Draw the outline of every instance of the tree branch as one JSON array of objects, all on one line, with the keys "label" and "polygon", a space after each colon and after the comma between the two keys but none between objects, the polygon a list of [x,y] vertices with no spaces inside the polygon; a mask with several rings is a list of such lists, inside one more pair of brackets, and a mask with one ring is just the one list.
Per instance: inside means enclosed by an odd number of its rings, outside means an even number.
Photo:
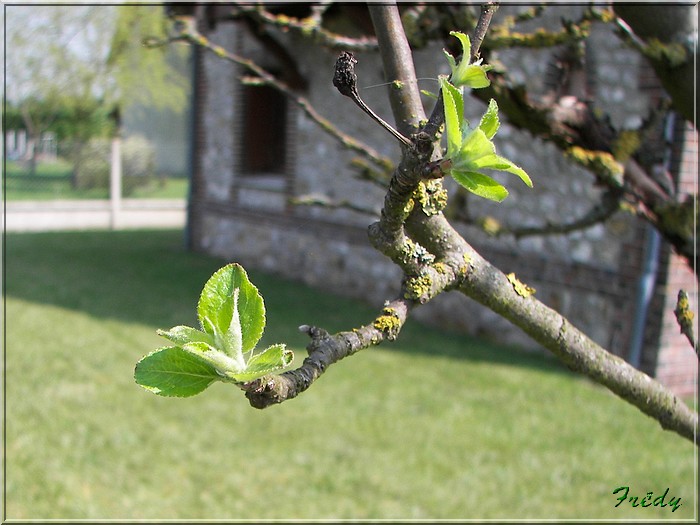
[{"label": "tree branch", "polygon": [[455,219],[466,224],[479,224],[487,234],[497,237],[507,235],[511,235],[517,239],[525,237],[558,234],[564,234],[589,228],[597,224],[604,222],[620,209],[621,194],[609,190],[602,196],[601,201],[592,206],[585,214],[578,218],[567,222],[558,223],[550,221],[541,226],[521,227],[505,226],[492,217],[483,217],[479,219],[474,219],[456,214]]},{"label": "tree branch", "polygon": [[361,350],[381,343],[386,340],[390,341],[396,339],[413,305],[412,301],[400,298],[386,305],[380,314],[372,323],[350,331],[330,335],[323,329],[302,324],[299,329],[310,337],[311,341],[307,347],[308,355],[299,368],[276,375],[267,376],[243,385],[246,396],[253,407],[262,409],[295,397],[310,387],[332,364]]},{"label": "tree branch", "polygon": [[698,352],[698,347],[694,332],[693,321],[695,316],[690,308],[689,299],[687,292],[681,289],[678,293],[676,306],[674,310],[674,313],[682,334],[685,335],[691,345],[694,349],[697,356]]},{"label": "tree branch", "polygon": [[419,124],[426,116],[421,102],[411,49],[405,34],[398,9],[396,4],[372,4],[368,8],[375,27],[386,80],[390,82],[390,90],[389,95],[393,113],[399,132],[406,136],[410,136],[418,130]]},{"label": "tree branch", "polygon": [[[370,237],[374,245],[403,268],[405,273],[427,293],[419,298],[423,303],[434,296],[432,292],[444,290],[456,285],[462,293],[480,302],[513,323],[557,356],[572,369],[592,378],[658,421],[663,428],[672,430],[697,443],[697,415],[662,385],[596,344],[559,314],[541,303],[485,260],[454,230],[441,212],[426,214],[424,209],[416,205],[406,215],[406,205],[420,182],[420,176],[428,159],[414,151],[405,149],[401,164],[393,176],[385,201],[381,220],[370,227]],[[400,53],[405,39],[398,36],[391,12],[396,6],[375,6],[373,16],[379,37],[380,48],[384,48],[387,39],[393,34],[397,41],[387,47]],[[419,100],[417,96],[415,100],[404,100],[394,106],[397,121],[405,118],[405,107],[414,108]],[[433,281],[441,273],[436,268],[439,263],[442,270],[449,268],[453,273],[451,280],[437,287]],[[411,249],[418,246],[433,259],[421,261]],[[391,59],[385,66],[393,75],[396,63]],[[413,63],[404,58],[409,78]]]},{"label": "tree branch", "polygon": [[322,26],[322,13],[320,9],[316,9],[314,14],[310,17],[301,19],[284,15],[276,15],[267,11],[262,5],[238,6],[235,15],[248,17],[259,25],[273,26],[283,31],[290,31],[309,39],[313,42],[329,49],[359,51],[377,51],[377,38],[369,37],[353,38],[331,32]]}]

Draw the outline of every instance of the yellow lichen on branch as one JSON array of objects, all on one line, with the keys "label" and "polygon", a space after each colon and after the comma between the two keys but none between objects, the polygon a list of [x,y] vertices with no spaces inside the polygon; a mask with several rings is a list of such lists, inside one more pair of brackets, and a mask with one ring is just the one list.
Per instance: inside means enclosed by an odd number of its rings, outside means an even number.
[{"label": "yellow lichen on branch", "polygon": [[528,297],[535,294],[536,290],[528,285],[522,282],[516,277],[514,273],[509,273],[507,276],[508,280],[512,285],[517,294],[523,297]]}]

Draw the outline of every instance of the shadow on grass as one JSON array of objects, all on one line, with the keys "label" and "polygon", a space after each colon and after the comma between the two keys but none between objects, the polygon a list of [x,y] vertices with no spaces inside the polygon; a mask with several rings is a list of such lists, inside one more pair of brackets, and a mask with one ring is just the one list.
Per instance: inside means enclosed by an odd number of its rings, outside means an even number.
[{"label": "shadow on grass", "polygon": [[[6,234],[5,280],[7,296],[86,312],[90,315],[165,328],[180,324],[196,325],[196,305],[202,286],[213,272],[225,263],[222,259],[185,251],[183,231],[143,231]],[[283,341],[292,346],[303,347],[309,342],[296,328],[302,324],[313,324],[333,332],[368,323],[376,314],[376,309],[358,301],[342,298],[267,274],[249,269],[251,279],[265,298],[268,323],[263,344]],[[397,342],[383,345],[385,349],[411,353],[437,355],[453,358],[500,363],[561,373],[570,372],[550,355],[524,351],[510,346],[496,344],[428,327],[409,320]]]}]

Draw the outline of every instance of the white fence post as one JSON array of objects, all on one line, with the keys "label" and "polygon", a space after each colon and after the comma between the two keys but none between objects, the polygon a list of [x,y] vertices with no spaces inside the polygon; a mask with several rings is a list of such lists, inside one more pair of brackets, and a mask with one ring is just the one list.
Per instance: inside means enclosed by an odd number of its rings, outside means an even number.
[{"label": "white fence post", "polygon": [[122,170],[121,147],[121,138],[117,136],[112,139],[111,158],[110,183],[110,221],[111,229],[117,229],[119,225],[119,214],[121,210],[122,184]]}]

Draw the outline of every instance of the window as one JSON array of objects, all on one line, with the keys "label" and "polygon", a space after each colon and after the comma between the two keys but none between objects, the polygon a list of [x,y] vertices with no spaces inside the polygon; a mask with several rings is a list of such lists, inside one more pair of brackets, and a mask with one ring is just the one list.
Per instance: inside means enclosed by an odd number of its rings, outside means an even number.
[{"label": "window", "polygon": [[242,145],[241,160],[242,175],[284,174],[286,158],[286,125],[287,101],[285,96],[270,86],[247,86],[243,87],[242,99],[243,107]]}]

